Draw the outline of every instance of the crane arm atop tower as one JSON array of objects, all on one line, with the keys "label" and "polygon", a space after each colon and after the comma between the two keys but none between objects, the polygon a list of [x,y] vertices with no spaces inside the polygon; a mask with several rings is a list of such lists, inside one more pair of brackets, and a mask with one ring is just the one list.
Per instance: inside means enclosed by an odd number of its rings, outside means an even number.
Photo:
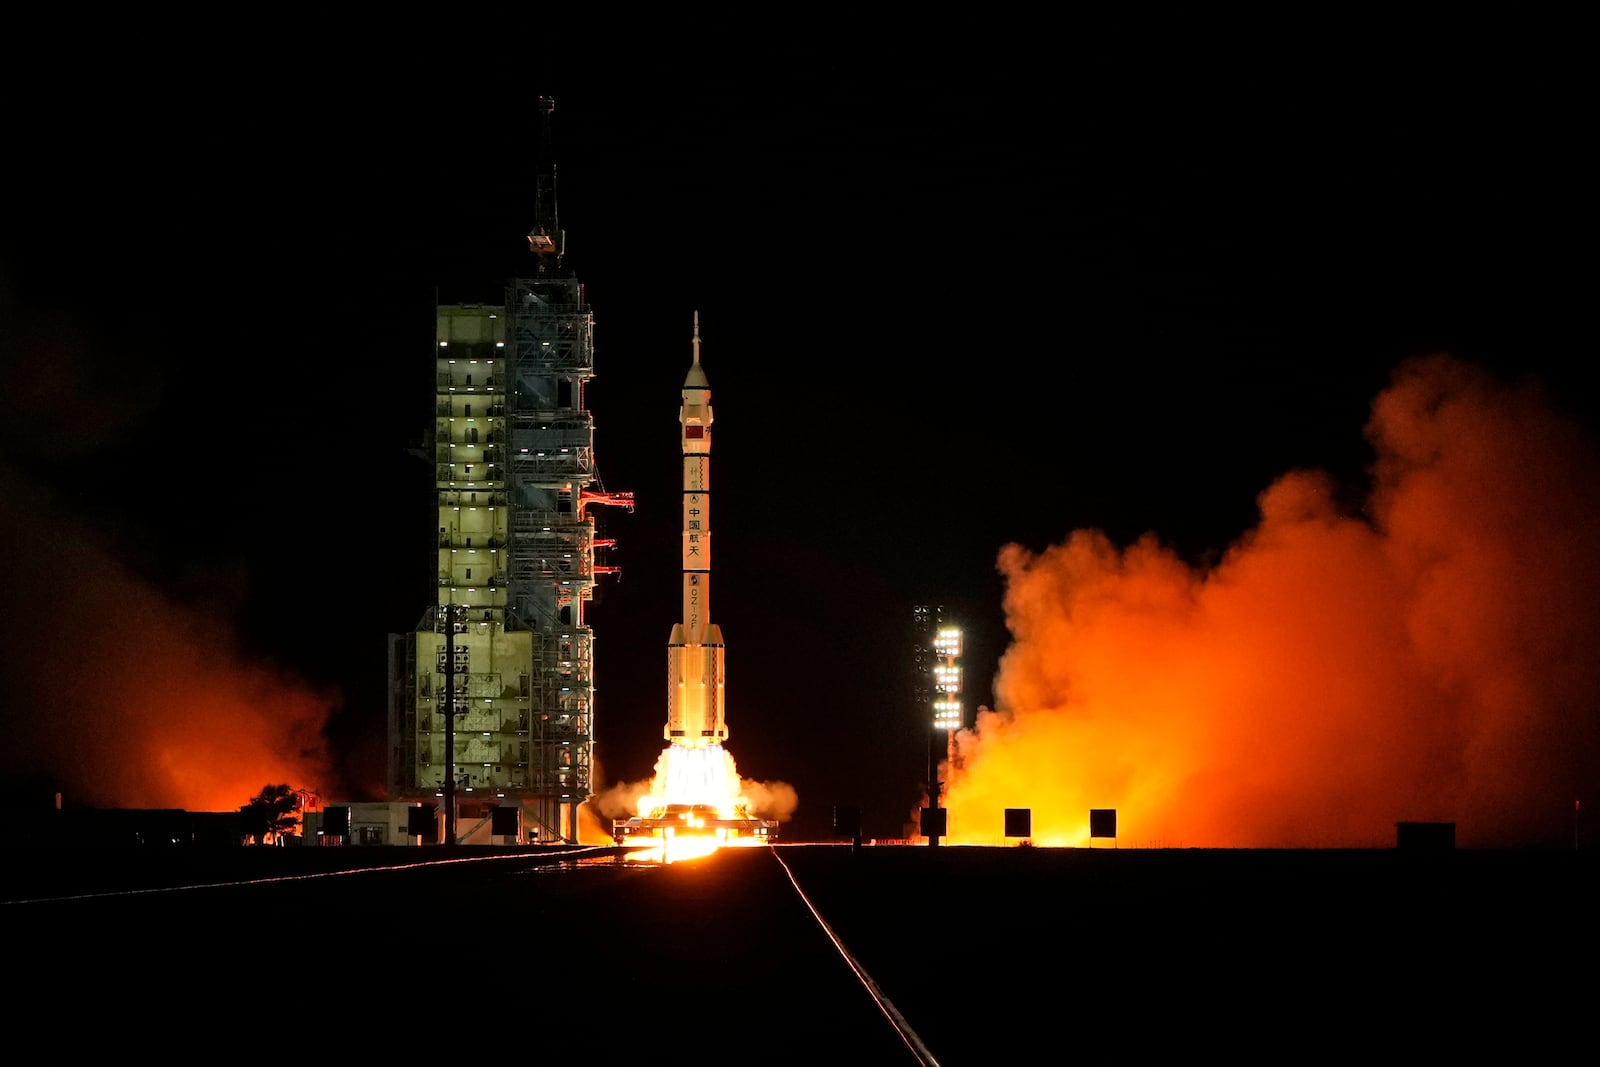
[{"label": "crane arm atop tower", "polygon": [[538,258],[541,270],[559,266],[564,250],[564,237],[559,226],[556,198],[556,166],[553,156],[553,138],[551,130],[551,116],[554,110],[553,97],[539,96],[537,103],[540,114],[538,154],[539,168],[535,181],[534,211],[535,221],[528,237],[530,251]]}]

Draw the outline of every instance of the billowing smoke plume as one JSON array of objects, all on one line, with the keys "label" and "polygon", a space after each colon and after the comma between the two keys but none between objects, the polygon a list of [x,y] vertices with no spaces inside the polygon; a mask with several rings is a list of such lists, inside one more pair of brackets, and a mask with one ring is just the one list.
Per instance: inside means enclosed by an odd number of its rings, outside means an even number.
[{"label": "billowing smoke plume", "polygon": [[[0,635],[11,654],[0,685],[0,774],[9,790],[57,790],[65,806],[233,811],[270,783],[317,791],[327,784],[328,765],[321,730],[336,700],[238,652],[225,612],[173,601],[122,563],[111,535],[75,516],[35,474],[66,458],[92,470],[92,457],[126,445],[126,434],[149,417],[156,400],[128,370],[92,366],[82,339],[62,326],[30,333],[20,317],[3,345],[5,388],[0,393],[0,548],[6,567],[6,604]],[[91,475],[69,480],[77,514],[93,514],[99,486]],[[181,515],[174,518],[179,535],[195,536]],[[13,310],[0,292],[0,312]]]},{"label": "billowing smoke plume", "polygon": [[1039,554],[1011,544],[999,556],[1012,644],[999,663],[995,708],[957,735],[946,800],[951,841],[1001,842],[1005,808],[1031,808],[1032,840],[1042,844],[1087,844],[1089,809],[1116,809],[1118,840],[1136,847],[1386,847],[1395,844],[1398,821],[1452,821],[1462,847],[1572,847],[1580,815],[1600,800],[1600,455],[1587,431],[1555,410],[1535,383],[1507,384],[1447,355],[1403,364],[1374,404],[1366,432],[1377,456],[1365,505],[1358,514],[1339,507],[1331,477],[1315,471],[1288,472],[1259,496],[1260,521],[1212,567],[1188,565],[1152,535],[1121,549],[1096,531],[1082,530]]},{"label": "billowing smoke plume", "polygon": [[234,811],[266,785],[279,783],[317,791],[326,784],[327,762],[320,731],[335,701],[263,664],[249,662],[234,649],[226,621],[169,601],[96,546],[91,536],[13,478],[2,479],[12,505],[1,540],[13,561],[27,561],[13,573],[9,618],[0,631],[28,656],[9,670],[3,728],[6,774],[53,785],[70,806]]},{"label": "billowing smoke plume", "polygon": [[764,781],[740,778],[740,793],[749,803],[750,810],[755,817],[774,820],[782,823],[790,820],[798,806],[798,794],[790,783],[776,780]]},{"label": "billowing smoke plume", "polygon": [[[637,815],[641,801],[651,791],[652,779],[643,779],[635,781],[623,781],[601,786],[596,794],[584,808],[585,813],[591,811],[604,823],[604,839],[610,841],[610,825],[613,820],[625,819]],[[595,775],[600,776],[601,763],[597,758],[594,762]]]}]

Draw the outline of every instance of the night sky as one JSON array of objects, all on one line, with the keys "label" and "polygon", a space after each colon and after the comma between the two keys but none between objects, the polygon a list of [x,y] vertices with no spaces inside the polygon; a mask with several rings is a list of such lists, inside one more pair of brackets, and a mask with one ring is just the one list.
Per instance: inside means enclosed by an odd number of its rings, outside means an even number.
[{"label": "night sky", "polygon": [[[244,802],[279,767],[267,766],[234,801],[184,760],[218,760],[208,729],[276,750],[327,744],[324,799],[378,799],[383,772],[386,635],[415,628],[435,593],[431,467],[413,455],[431,419],[434,302],[497,301],[505,278],[528,269],[540,93],[553,95],[560,224],[595,316],[596,374],[588,392],[604,489],[635,493],[637,510],[596,510],[620,572],[596,588],[596,751],[602,788],[648,778],[662,743],[666,639],[679,607],[677,406],[696,310],[715,414],[712,618],[727,638],[729,747],[744,777],[795,789],[794,836],[824,835],[834,804],[861,805],[869,835],[900,836],[927,777],[927,713],[911,701],[911,607],[937,603],[965,627],[968,721],[988,705],[1008,634],[1002,549],[1042,553],[1087,530],[1122,548],[1148,536],[1201,576],[1257,531],[1261,494],[1291,470],[1323,471],[1343,513],[1366,515],[1373,406],[1407,358],[1445,353],[1498,382],[1535,388],[1554,419],[1575,423],[1576,495],[1592,497],[1589,249],[1593,248],[1590,75],[1556,57],[1460,48],[1264,60],[955,35],[923,52],[820,34],[759,47],[652,51],[602,38],[482,63],[386,61],[328,44],[266,60],[203,48],[178,65],[138,57],[9,71],[29,104],[12,109],[0,279],[4,364],[0,456],[7,580],[4,768],[10,782],[102,805],[216,808]],[[1571,548],[1580,590],[1595,583],[1592,529]],[[1594,753],[1594,690],[1574,713],[1583,753]]]}]

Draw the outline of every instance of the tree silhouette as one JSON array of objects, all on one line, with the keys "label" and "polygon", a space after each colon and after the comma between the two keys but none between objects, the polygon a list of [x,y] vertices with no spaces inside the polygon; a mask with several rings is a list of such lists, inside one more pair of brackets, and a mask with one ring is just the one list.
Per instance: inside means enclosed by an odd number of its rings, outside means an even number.
[{"label": "tree silhouette", "polygon": [[280,843],[283,836],[299,825],[300,820],[296,812],[298,797],[294,789],[286,784],[269,784],[240,809],[243,834],[247,841],[258,844]]}]

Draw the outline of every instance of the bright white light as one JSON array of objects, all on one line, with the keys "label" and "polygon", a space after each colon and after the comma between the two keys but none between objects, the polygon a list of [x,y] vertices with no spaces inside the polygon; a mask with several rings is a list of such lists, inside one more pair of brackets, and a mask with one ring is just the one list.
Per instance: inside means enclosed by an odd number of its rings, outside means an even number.
[{"label": "bright white light", "polygon": [[933,686],[937,697],[932,703],[934,729],[953,730],[963,726],[963,709],[958,697],[961,690],[961,669],[959,659],[961,653],[962,635],[960,628],[955,626],[943,626],[937,632],[931,646],[940,659],[932,668]]}]

